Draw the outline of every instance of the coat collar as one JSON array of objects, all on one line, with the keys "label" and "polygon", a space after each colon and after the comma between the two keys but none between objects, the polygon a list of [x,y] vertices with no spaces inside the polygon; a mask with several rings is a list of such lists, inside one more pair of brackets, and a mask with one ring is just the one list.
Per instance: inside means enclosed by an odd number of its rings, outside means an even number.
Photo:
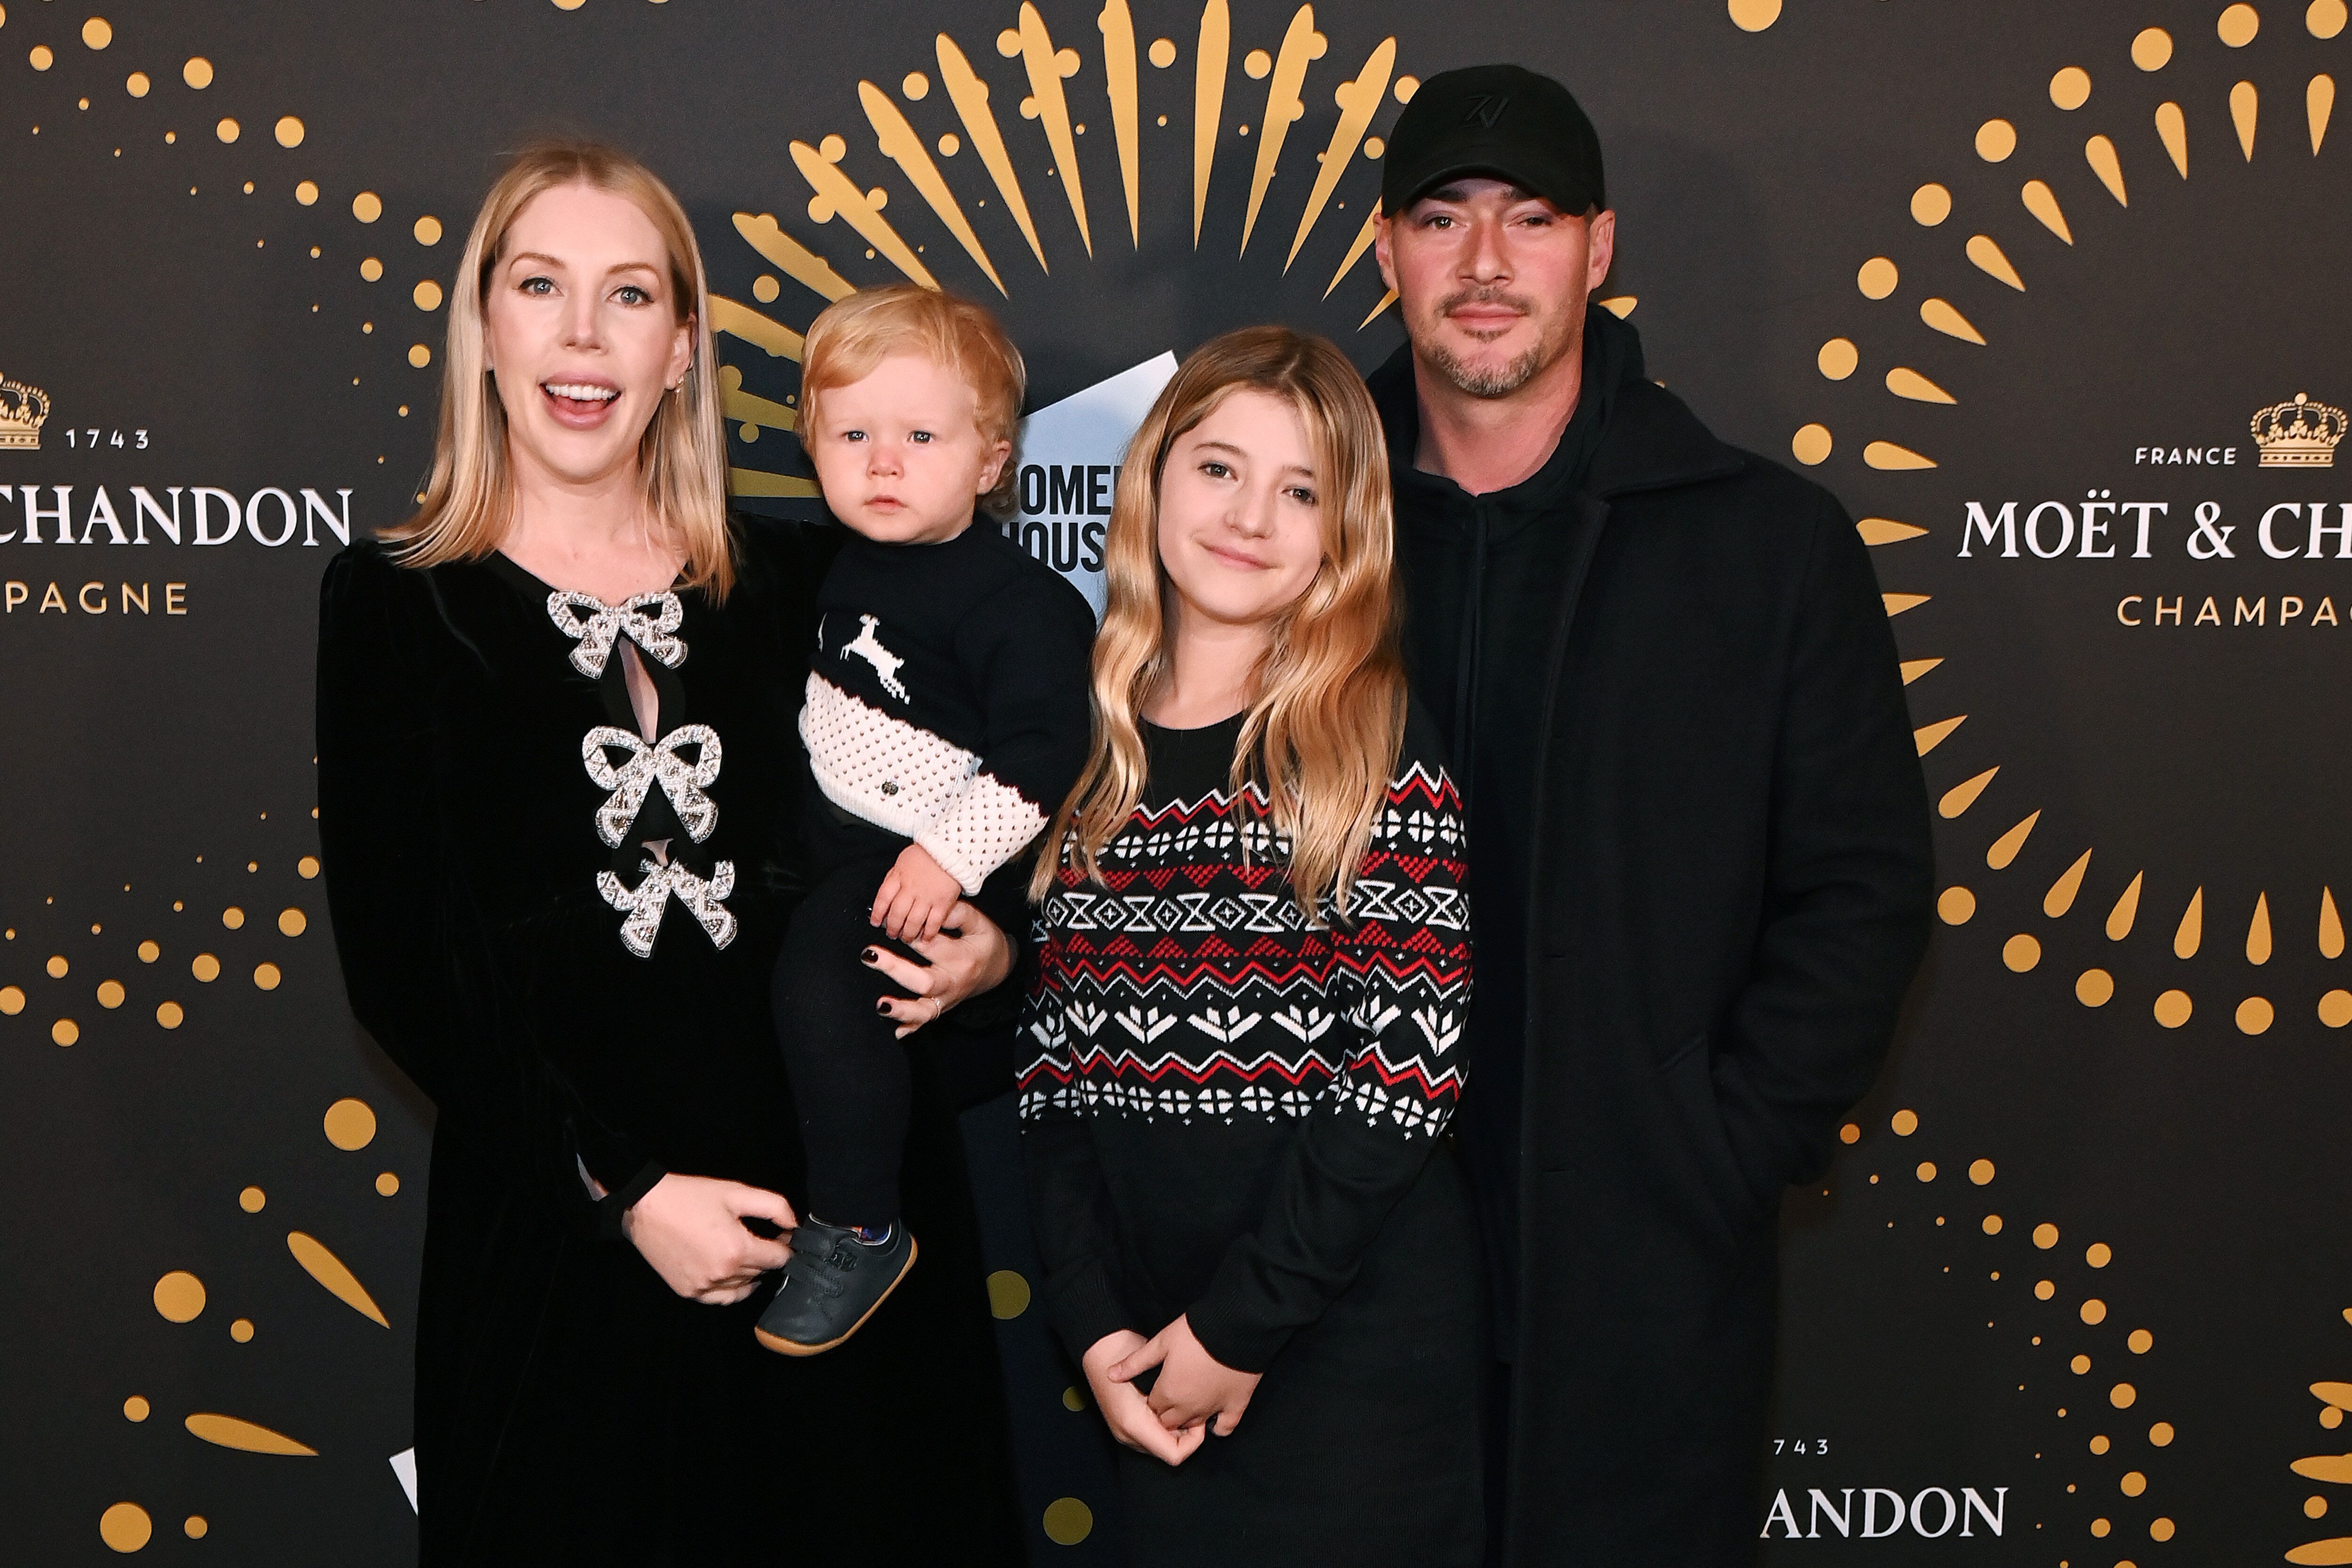
[{"label": "coat collar", "polygon": [[[1596,305],[1588,308],[1586,332],[1597,352],[1588,351],[1588,367],[1612,362],[1618,370],[1604,428],[1591,465],[1587,493],[1602,501],[1623,496],[1670,489],[1727,477],[1745,466],[1745,455],[1715,437],[1680,399],[1647,379],[1637,330]],[[1393,481],[1399,490],[1462,496],[1452,481],[1413,468],[1419,420],[1410,343],[1402,346],[1367,379],[1387,436]],[[1570,474],[1557,454],[1536,475],[1492,497],[1512,508],[1551,509],[1566,503]]]}]

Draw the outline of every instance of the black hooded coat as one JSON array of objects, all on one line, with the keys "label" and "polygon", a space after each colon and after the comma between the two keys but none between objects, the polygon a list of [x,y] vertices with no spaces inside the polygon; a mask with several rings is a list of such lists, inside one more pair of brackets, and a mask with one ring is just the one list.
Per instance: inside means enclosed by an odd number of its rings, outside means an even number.
[{"label": "black hooded coat", "polygon": [[1777,1307],[1777,1218],[1783,1187],[1822,1171],[1842,1114],[1870,1087],[1927,935],[1933,865],[1924,786],[1891,635],[1867,550],[1837,501],[1819,486],[1715,438],[1679,400],[1646,379],[1634,330],[1595,308],[1589,317],[1584,413],[1545,468],[1516,486],[1477,497],[1412,465],[1419,419],[1409,347],[1370,378],[1390,441],[1415,690],[1477,755],[1454,759],[1472,779],[1470,886],[1480,970],[1462,1136],[1488,1238],[1509,1401],[1503,1561],[1508,1565],[1734,1564],[1756,1558]]}]

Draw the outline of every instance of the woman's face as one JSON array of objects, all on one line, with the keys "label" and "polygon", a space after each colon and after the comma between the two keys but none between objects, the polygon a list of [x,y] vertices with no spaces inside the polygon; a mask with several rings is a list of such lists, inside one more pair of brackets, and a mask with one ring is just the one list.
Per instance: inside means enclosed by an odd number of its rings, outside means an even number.
[{"label": "woman's face", "polygon": [[1213,622],[1245,626],[1270,622],[1299,599],[1313,580],[1323,558],[1321,508],[1329,476],[1319,475],[1303,418],[1288,401],[1255,389],[1232,392],[1205,419],[1173,442],[1160,482],[1158,538],[1160,561],[1183,610]]},{"label": "woman's face", "polygon": [[679,382],[690,362],[694,322],[673,295],[665,245],[649,217],[626,197],[578,183],[549,189],[530,200],[511,224],[485,287],[486,350],[507,420],[510,452],[516,461],[562,483],[593,484],[634,472],[640,439],[669,388]]}]

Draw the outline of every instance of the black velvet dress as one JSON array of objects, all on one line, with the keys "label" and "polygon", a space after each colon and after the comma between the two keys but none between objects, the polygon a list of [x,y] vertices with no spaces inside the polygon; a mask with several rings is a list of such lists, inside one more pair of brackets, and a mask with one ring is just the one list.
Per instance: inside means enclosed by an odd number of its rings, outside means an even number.
[{"label": "black velvet dress", "polygon": [[[738,1180],[803,1197],[798,1124],[769,1023],[766,977],[801,881],[792,851],[805,774],[795,724],[828,539],[789,524],[743,525],[739,581],[721,607],[692,590],[612,607],[553,591],[504,558],[411,571],[373,544],[354,545],[330,565],[322,591],[318,725],[321,831],[334,931],[354,1013],[437,1106],[416,1345],[416,1435],[423,1563],[687,1563],[787,1554],[852,1517],[861,1563],[1019,1563],[1021,1550],[1002,1385],[949,1069],[996,1055],[973,1022],[918,1036],[904,1199],[924,1256],[887,1312],[839,1352],[800,1361],[765,1353],[751,1335],[766,1291],[723,1309],[677,1297],[619,1232],[618,1212],[668,1171]],[[660,696],[656,745],[637,739],[621,674],[621,640],[634,642]]]}]

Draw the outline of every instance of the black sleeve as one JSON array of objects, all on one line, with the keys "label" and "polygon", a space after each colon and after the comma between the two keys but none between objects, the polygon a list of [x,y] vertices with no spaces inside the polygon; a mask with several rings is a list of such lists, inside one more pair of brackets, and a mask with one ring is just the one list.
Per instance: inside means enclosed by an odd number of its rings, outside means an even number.
[{"label": "black sleeve", "polygon": [[1932,848],[1924,779],[1900,679],[1898,656],[1867,550],[1842,510],[1824,497],[1796,623],[1774,775],[1763,917],[1749,980],[1737,997],[1713,1061],[1715,1089],[1730,1140],[1759,1197],[1776,1197],[1783,1184],[1810,1179],[1827,1165],[1837,1119],[1867,1091],[1885,1056],[1903,995],[1927,944],[1933,894]]},{"label": "black sleeve", "polygon": [[[462,914],[471,906],[441,838],[440,802],[417,797],[416,782],[438,743],[422,641],[442,632],[422,578],[391,563],[375,546],[355,546],[331,562],[322,582],[316,721],[322,859],[336,946],[353,1015],[436,1105],[443,1128],[507,1173],[518,1190],[581,1230],[616,1234],[620,1216],[663,1172],[635,1142],[589,1113],[552,1065],[518,1042],[517,1007],[482,935]],[[584,1168],[612,1193],[602,1204],[593,1200],[581,1178]]]},{"label": "black sleeve", "polygon": [[1391,786],[1349,899],[1350,919],[1333,933],[1338,959],[1331,992],[1352,1037],[1344,1068],[1301,1126],[1258,1226],[1230,1246],[1203,1294],[1187,1308],[1188,1325],[1218,1362],[1243,1371],[1264,1372],[1294,1332],[1314,1322],[1353,1282],[1363,1256],[1419,1176],[1459,1100],[1463,1083],[1459,1049],[1471,996],[1471,969],[1463,818],[1458,793],[1446,770],[1433,764],[1409,762]]},{"label": "black sleeve", "polygon": [[1090,671],[1095,626],[1090,609],[1077,591],[1024,557],[1007,591],[993,596],[958,628],[956,657],[973,675],[987,719],[980,774],[938,821],[915,835],[915,841],[971,892],[980,889],[999,868],[1024,858],[1021,852],[1038,838],[1084,767],[1091,734]]}]

